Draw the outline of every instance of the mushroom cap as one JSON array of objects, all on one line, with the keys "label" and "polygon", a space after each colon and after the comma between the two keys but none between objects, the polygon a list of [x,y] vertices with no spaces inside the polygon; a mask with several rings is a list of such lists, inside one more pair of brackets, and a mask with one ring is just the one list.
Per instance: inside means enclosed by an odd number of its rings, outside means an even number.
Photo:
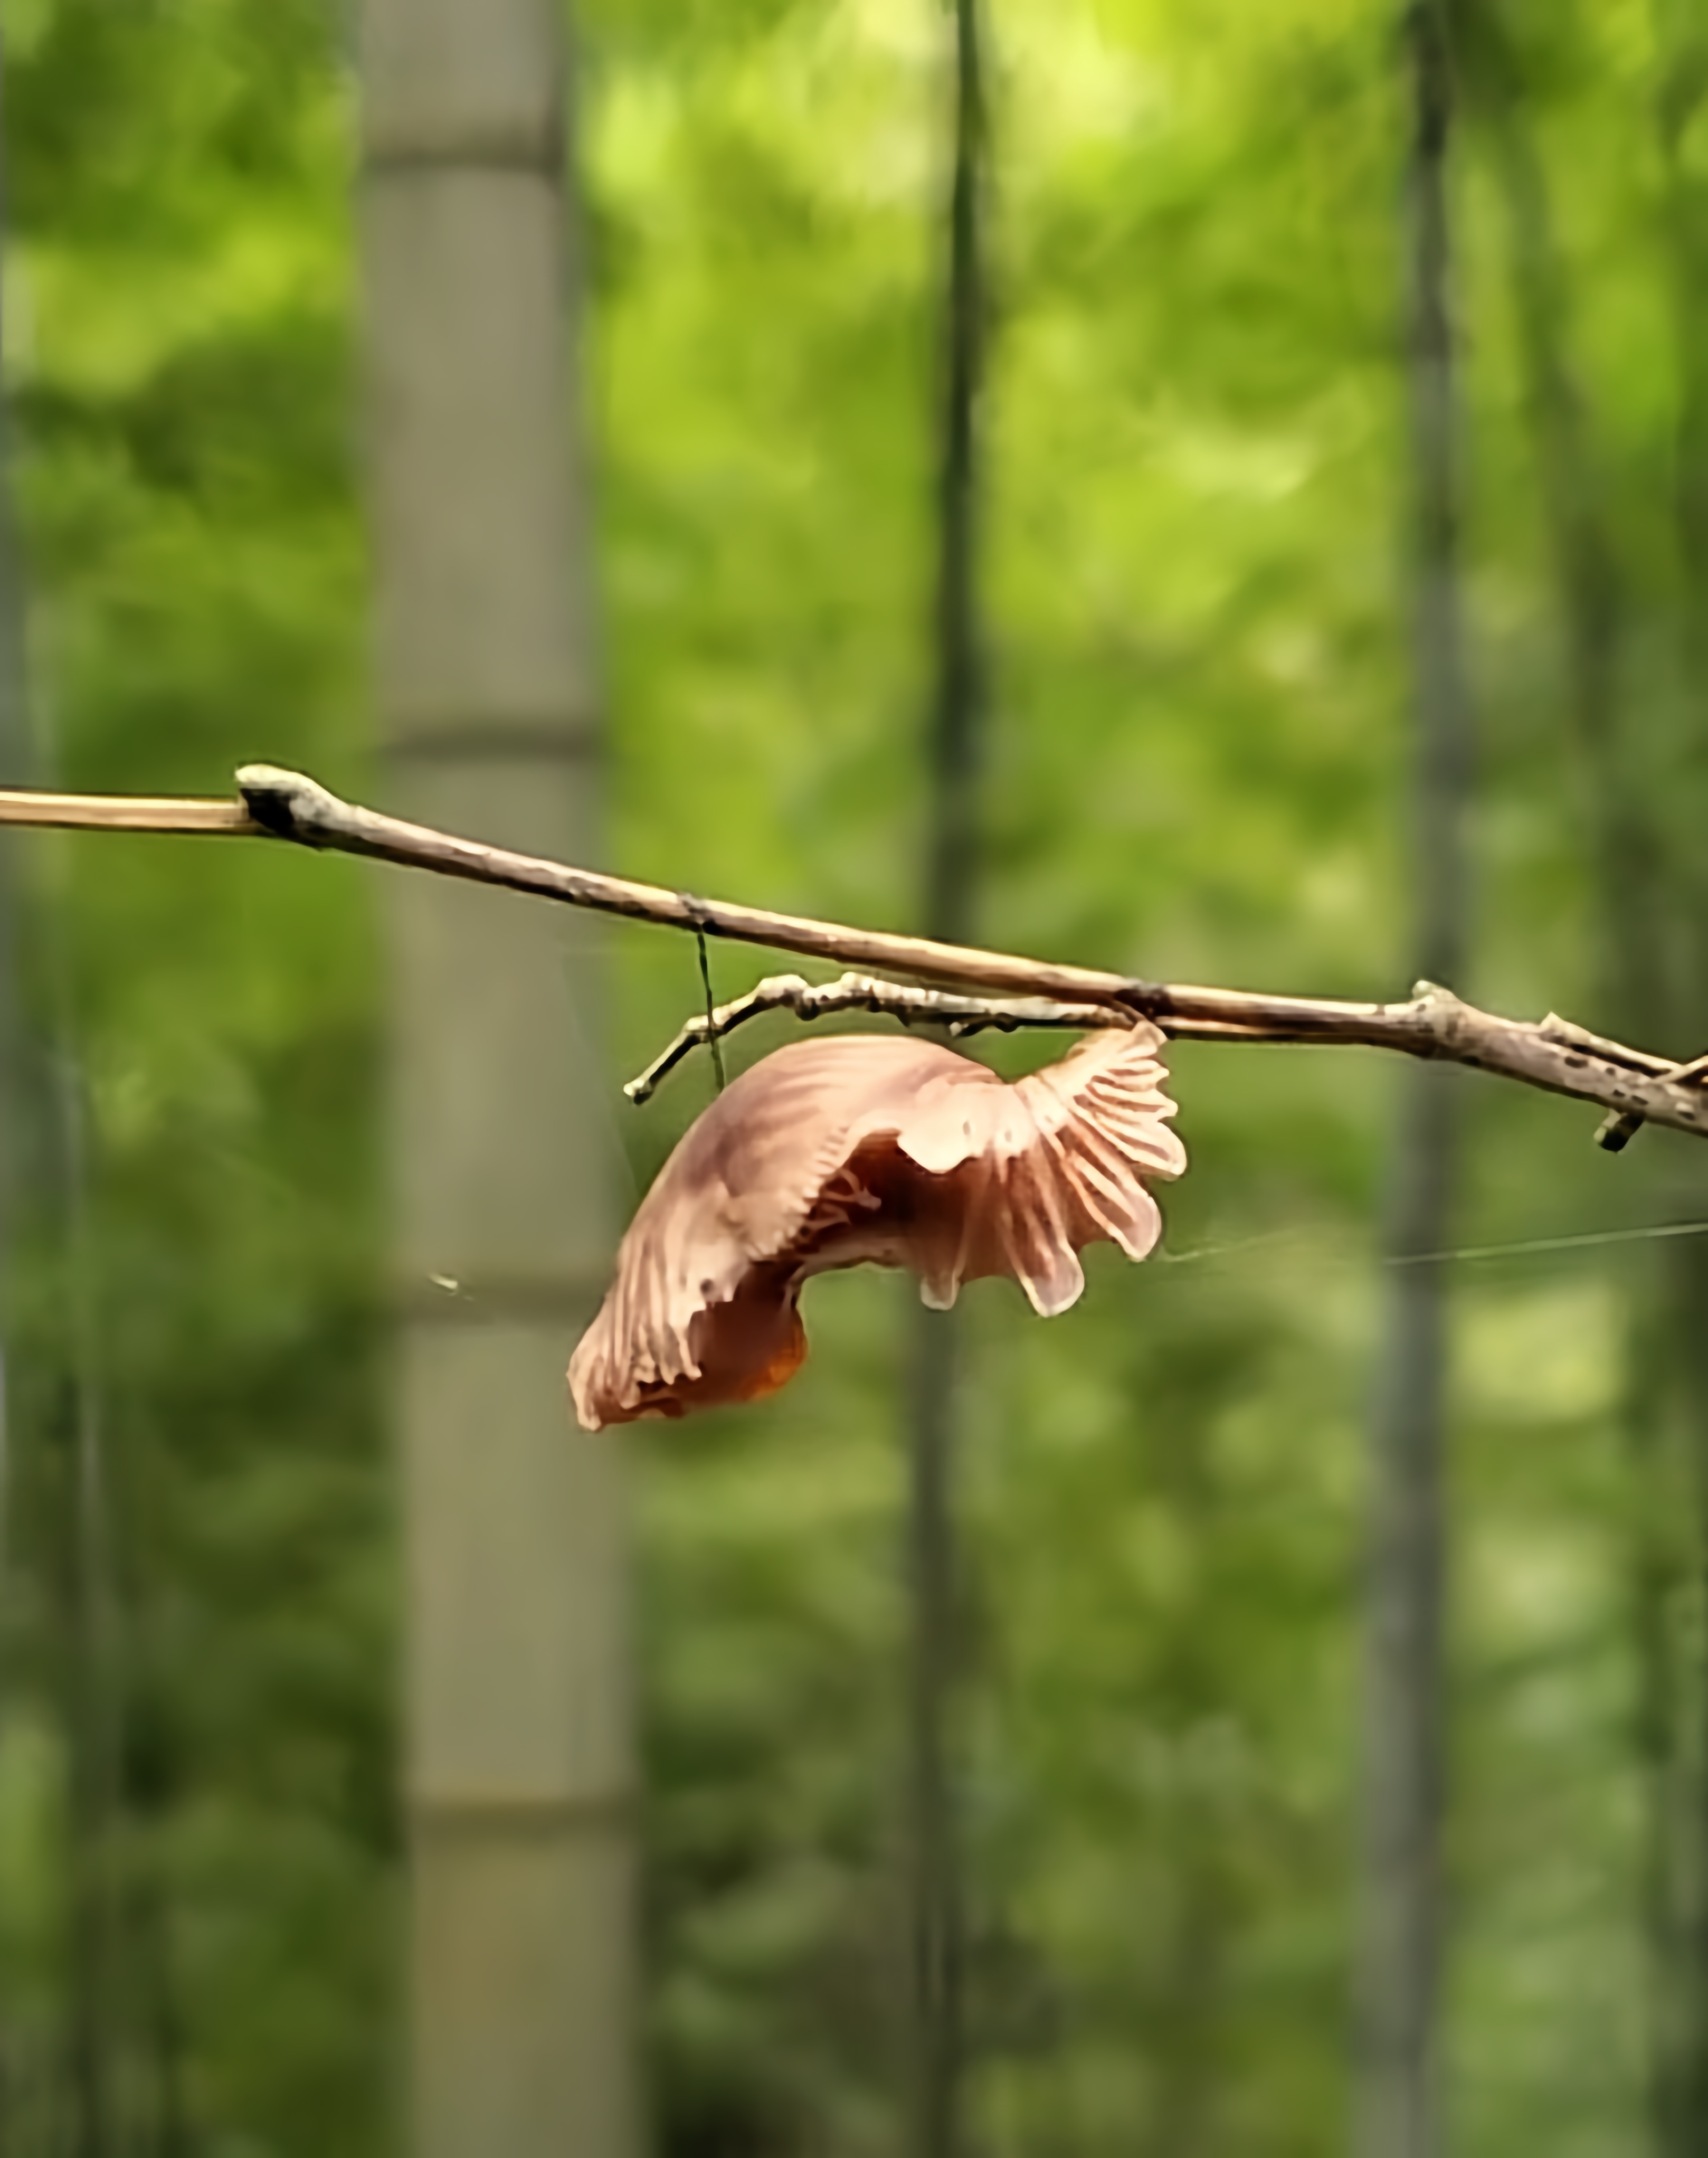
[{"label": "mushroom cap", "polygon": [[1084,1288],[1078,1250],[1102,1239],[1143,1260],[1160,1235],[1160,1213],[1143,1179],[1174,1179],[1186,1168],[1184,1147],[1169,1126],[1160,1031],[1143,1020],[1086,1036],[1063,1059],[1011,1084],[973,1060],[927,1040],[859,1034],[794,1043],[760,1061],[732,1082],[686,1132],[639,1207],[618,1251],[614,1283],[570,1360],[568,1382],[585,1429],[761,1396],[784,1384],[807,1354],[797,1294],[810,1275],[866,1262],[914,1271],[926,1304],[950,1308],[963,1280],[1007,1274],[1045,1317],[1070,1308]]}]

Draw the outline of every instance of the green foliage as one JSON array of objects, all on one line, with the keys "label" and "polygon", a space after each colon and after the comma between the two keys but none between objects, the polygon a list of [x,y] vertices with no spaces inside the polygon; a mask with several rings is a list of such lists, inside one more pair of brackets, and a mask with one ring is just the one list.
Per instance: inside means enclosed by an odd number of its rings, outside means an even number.
[{"label": "green foliage", "polygon": [[[1201,8],[993,8],[998,297],[987,555],[994,731],[985,932],[994,942],[1184,978],[1379,995],[1403,987],[1404,599],[1397,192],[1405,125],[1386,10],[1315,3],[1207,19]],[[1048,1329],[1003,1309],[1003,1291],[973,1298],[968,1499],[981,1612],[967,1732],[977,2109],[993,2149],[1316,2151],[1341,2133],[1353,1846],[1360,1436],[1372,1335],[1361,1255],[1378,1196],[1388,1076],[1342,1052],[1183,1049],[1174,1060],[1194,1168],[1169,1216],[1177,1249],[1235,1247],[1174,1271],[1096,1268],[1085,1305]],[[596,9],[589,153],[600,208],[605,574],[611,608],[626,856],[651,875],[893,922],[916,891],[944,27],[900,6],[797,10],[648,49],[627,9]],[[898,1412],[855,1428],[843,1327],[864,1292],[821,1290],[814,1366],[762,1414],[652,1451],[649,1543],[664,2084],[685,2148],[893,2148]],[[1468,1269],[1457,1502],[1454,2094],[1465,2149],[1631,2150],[1642,2140],[1637,1784],[1630,1745],[1629,1487],[1617,1433],[1621,1294],[1643,1269],[1629,1252]],[[1523,385],[1514,379],[1509,275],[1484,160],[1463,168],[1476,509],[1468,565],[1484,747],[1478,976],[1468,987],[1514,1010],[1593,1009],[1593,897],[1582,793],[1560,718],[1558,619]],[[1592,419],[1634,493],[1664,461],[1671,410],[1643,347],[1657,309],[1641,209],[1633,85],[1652,56],[1624,42],[1613,76],[1583,49],[1597,32],[1551,18],[1545,40],[1584,116],[1547,79],[1550,172],[1602,206],[1618,299]],[[1700,1209],[1595,1157],[1583,1118],[1549,1102],[1477,1093],[1467,1242]],[[636,949],[624,1015],[631,1061],[680,1016],[693,984],[673,948]],[[1674,544],[1652,505],[1634,533],[1653,643]],[[824,1602],[854,1550],[865,1553],[854,1636],[826,1630]],[[682,1752],[722,1669],[748,1707]],[[869,1780],[864,1846],[847,1843],[849,1779]],[[889,1959],[853,2016],[849,1966]],[[1664,1188],[1684,1150],[1644,1140]],[[708,1550],[730,1540],[746,1562],[704,1577]],[[1573,152],[1617,137],[1623,167]]]},{"label": "green foliage", "polygon": [[[996,0],[991,8],[997,312],[984,560],[993,687],[984,934],[993,942],[1142,973],[1351,996],[1404,988],[1405,595],[1397,334],[1402,115],[1391,12],[1370,0]],[[1169,1197],[1169,1257],[1096,1264],[1081,1306],[1046,1328],[981,1287],[970,1296],[964,1492],[977,1613],[965,1761],[975,2103],[983,2145],[1027,2157],[1292,2158],[1342,2135],[1353,1837],[1361,1429],[1375,1287],[1367,1263],[1392,1076],[1355,1051],[1184,1047],[1174,1060],[1191,1175]],[[68,959],[93,1135],[92,1276],[123,1624],[126,2045],[176,2061],[189,2149],[370,2154],[389,2147],[398,1897],[368,882],[348,865],[200,840],[43,840],[30,856]],[[917,918],[947,17],[927,0],[592,1],[581,13],[593,262],[590,420],[597,447],[615,781],[613,851],[627,870],[679,887],[904,926]],[[348,89],[331,10],[305,0],[8,0],[8,364],[45,752],[70,784],[214,792],[265,754],[364,792],[363,588],[352,446]],[[853,1278],[813,1291],[813,1360],[763,1411],[647,1437],[641,1461],[655,2108],[663,2148],[707,2154],[895,2148],[900,1795],[900,1307],[894,1283]],[[1626,1293],[1647,1279],[1639,1247],[1461,1267],[1452,2043],[1456,2140],[1468,2157],[1630,2153],[1643,2144],[1633,1655],[1627,1593],[1637,1492],[1618,1436]],[[1648,711],[1652,791],[1690,829],[1701,759],[1675,656],[1685,581],[1668,501],[1682,356],[1663,249],[1643,10],[1537,10],[1519,42],[1556,196],[1575,363],[1633,595],[1631,700]],[[1468,536],[1484,740],[1478,978],[1486,1002],[1598,1021],[1585,803],[1560,715],[1563,659],[1498,188],[1474,142],[1461,169],[1474,515]],[[39,1372],[18,1448],[0,1727],[0,1979],[9,2047],[34,2061],[54,2042],[67,1988],[70,1438],[56,1264],[40,1252],[20,1351]],[[1613,1164],[1567,1105],[1468,1082],[1477,1139],[1468,1243],[1700,1211],[1685,1142],[1652,1133]],[[616,936],[615,1060],[636,1069],[698,1000],[692,950],[679,939]],[[612,1141],[644,1179],[705,1094],[692,1068]],[[761,963],[720,949],[732,990]]]},{"label": "green foliage", "polygon": [[[70,1262],[95,1312],[95,1352],[76,1376],[98,1392],[106,1441],[117,1640],[106,1684],[122,1701],[126,1825],[107,1857],[125,1880],[114,1981],[124,2057],[157,2052],[197,2148],[372,2152],[389,2107],[395,1830],[390,1770],[390,1503],[379,1422],[371,1068],[374,985],[364,894],[353,873],[213,842],[43,839],[25,862],[40,900],[38,1014],[75,1056],[94,1134],[86,1261]],[[347,101],[317,7],[226,1],[124,8],[70,0],[8,13],[8,359],[30,585],[31,654],[42,768],[92,789],[222,792],[235,762],[261,750],[359,786],[363,575],[349,467],[349,243],[343,176]],[[0,1764],[13,1876],[49,1830],[68,1732],[64,1636],[76,1593],[66,1344],[51,1253],[27,1247],[11,1569],[20,1581]],[[23,1906],[8,1941],[8,2001],[66,1985],[54,1928]],[[8,2018],[20,2083],[54,2066],[43,2001],[28,2029]]]}]

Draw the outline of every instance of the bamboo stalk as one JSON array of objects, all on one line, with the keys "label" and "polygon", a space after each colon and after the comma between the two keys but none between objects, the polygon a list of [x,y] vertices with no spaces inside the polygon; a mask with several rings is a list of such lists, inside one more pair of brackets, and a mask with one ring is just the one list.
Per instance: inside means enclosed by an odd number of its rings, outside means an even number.
[{"label": "bamboo stalk", "polygon": [[[1448,1242],[1461,1152],[1463,1099],[1444,1070],[1422,1064],[1407,1073],[1390,1172],[1384,1242],[1391,1267],[1368,1439],[1361,1844],[1355,1990],[1354,2150],[1356,2158],[1436,2158],[1440,2150],[1442,1975],[1447,1944],[1442,1892],[1447,1759],[1444,1601],[1451,1543],[1446,1488],[1451,1284],[1443,1271],[1414,1261]],[[1411,454],[1406,554],[1412,684],[1411,870],[1414,963],[1427,976],[1458,976],[1471,951],[1470,865],[1465,835],[1474,776],[1473,708],[1466,659],[1460,565],[1463,421],[1453,302],[1457,272],[1448,188],[1457,97],[1445,0],[1401,0],[1410,123],[1403,226],[1407,292],[1403,369]]]}]

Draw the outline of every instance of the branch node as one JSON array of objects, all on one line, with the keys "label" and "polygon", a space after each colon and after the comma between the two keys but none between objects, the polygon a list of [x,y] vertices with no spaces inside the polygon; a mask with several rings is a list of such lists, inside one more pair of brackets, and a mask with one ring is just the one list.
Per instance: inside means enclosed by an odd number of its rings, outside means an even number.
[{"label": "branch node", "polygon": [[699,936],[719,933],[709,902],[688,890],[679,890],[675,896],[683,910],[686,925]]},{"label": "branch node", "polygon": [[1123,983],[1119,993],[1119,1000],[1122,1004],[1154,1021],[1158,1021],[1173,1011],[1173,999],[1167,985],[1133,977]]},{"label": "branch node", "polygon": [[238,769],[235,783],[251,818],[272,835],[316,848],[322,844],[316,826],[324,822],[328,811],[335,812],[340,805],[330,792],[302,774],[267,764],[250,764]]}]

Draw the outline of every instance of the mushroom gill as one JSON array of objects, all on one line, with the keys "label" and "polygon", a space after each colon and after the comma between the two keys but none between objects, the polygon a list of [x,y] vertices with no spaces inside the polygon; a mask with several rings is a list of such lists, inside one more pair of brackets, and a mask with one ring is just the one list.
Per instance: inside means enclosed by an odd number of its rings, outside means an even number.
[{"label": "mushroom gill", "polygon": [[1160,1214],[1144,1180],[1178,1177],[1187,1164],[1164,1083],[1161,1032],[1143,1020],[1083,1038],[1063,1059],[1009,1085],[979,1063],[930,1041],[862,1034],[795,1043],[763,1059],[732,1082],[688,1130],[642,1201],[619,1248],[614,1283],[570,1363],[569,1381],[579,1421],[586,1429],[765,1396],[785,1384],[807,1355],[797,1297],[807,1278],[866,1262],[913,1271],[926,1304],[948,1309],[963,1280],[1009,1275],[1042,1316],[1066,1310],[1084,1288],[1078,1251],[1103,1239],[1141,1261],[1160,1235]]}]

